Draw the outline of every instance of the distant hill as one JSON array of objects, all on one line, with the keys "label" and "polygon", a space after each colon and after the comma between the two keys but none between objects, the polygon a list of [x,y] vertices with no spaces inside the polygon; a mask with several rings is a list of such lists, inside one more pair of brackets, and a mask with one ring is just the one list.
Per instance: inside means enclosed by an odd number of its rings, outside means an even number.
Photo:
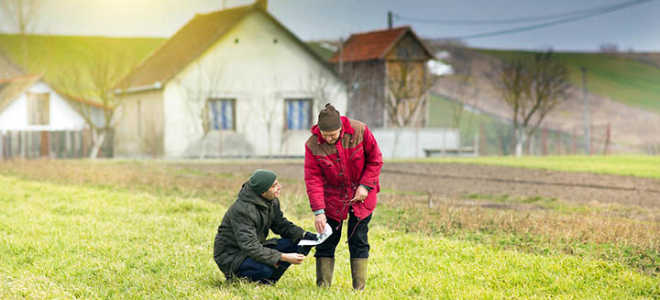
[{"label": "distant hill", "polygon": [[[118,72],[123,75],[142,60],[166,40],[162,38],[119,38],[84,36],[34,35],[28,35],[23,37],[18,35],[0,34],[0,50],[16,64],[23,68],[26,72],[34,74],[43,74],[45,80],[56,88],[60,89],[61,76],[65,76],[72,67],[78,70],[88,70],[94,66],[96,62],[112,57],[117,64]],[[85,96],[85,91],[69,91],[77,96]]]},{"label": "distant hill", "polygon": [[[587,82],[592,141],[601,145],[608,140],[607,133],[611,129],[610,142],[614,145],[610,149],[616,152],[631,152],[654,153],[660,148],[660,137],[656,132],[660,125],[660,54],[652,53],[570,53],[558,52],[557,57],[569,68],[572,85],[568,99],[547,116],[541,127],[573,135],[581,135],[584,130],[584,104],[582,90],[580,66],[587,67]],[[432,104],[430,116],[431,124],[444,125],[439,120],[451,118],[453,109],[446,109],[441,99],[445,99],[484,113],[502,122],[510,120],[510,109],[500,98],[500,94],[492,87],[492,64],[502,59],[509,59],[534,54],[529,51],[511,51],[469,48],[460,45],[439,43],[435,41],[427,41],[435,52],[445,52],[441,55],[459,73],[471,73],[471,78],[467,83],[460,81],[461,76],[452,75],[442,77],[433,88],[436,101]],[[498,135],[509,134],[501,129]],[[494,127],[486,125],[486,129]]]},{"label": "distant hill", "polygon": [[336,45],[331,44],[330,42],[322,41],[309,41],[305,43],[310,47],[310,49],[313,51],[320,57],[326,61],[330,60],[334,54],[336,50]]},{"label": "distant hill", "polygon": [[[581,74],[580,67],[585,67],[587,71],[587,87],[590,93],[610,98],[628,105],[633,106],[660,113],[660,61],[656,55],[649,53],[636,54],[632,53],[580,53],[558,52],[556,57],[568,67],[571,73],[571,80],[575,86],[581,87]],[[478,52],[502,59],[531,55],[535,52],[521,51],[510,51],[477,49]]]}]

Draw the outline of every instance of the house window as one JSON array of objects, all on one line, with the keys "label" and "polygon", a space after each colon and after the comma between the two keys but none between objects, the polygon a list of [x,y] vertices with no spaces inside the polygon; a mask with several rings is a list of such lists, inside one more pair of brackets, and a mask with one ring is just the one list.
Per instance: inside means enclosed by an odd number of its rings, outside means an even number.
[{"label": "house window", "polygon": [[212,130],[235,130],[235,99],[226,99],[208,99],[209,123],[209,128]]},{"label": "house window", "polygon": [[286,128],[289,130],[306,130],[311,127],[312,105],[312,99],[286,99],[285,102],[286,124]]},{"label": "house window", "polygon": [[28,124],[31,125],[48,125],[49,123],[50,110],[49,107],[50,102],[49,99],[50,93],[27,93],[27,102]]}]

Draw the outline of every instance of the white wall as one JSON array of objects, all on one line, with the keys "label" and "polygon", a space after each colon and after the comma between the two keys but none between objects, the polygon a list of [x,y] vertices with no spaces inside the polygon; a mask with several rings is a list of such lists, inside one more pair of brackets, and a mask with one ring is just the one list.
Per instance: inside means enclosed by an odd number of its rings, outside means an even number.
[{"label": "white wall", "polygon": [[[166,84],[164,91],[165,134],[164,139],[165,155],[169,157],[194,156],[199,154],[203,132],[197,114],[201,108],[201,101],[187,99],[184,87],[205,90],[211,97],[236,98],[236,132],[220,132],[210,135],[209,145],[204,146],[206,150],[221,149],[226,152],[233,146],[239,148],[241,153],[252,156],[281,155],[304,155],[304,142],[310,134],[309,129],[284,133],[285,119],[285,98],[314,98],[312,124],[314,123],[320,107],[328,100],[343,114],[346,109],[346,96],[343,90],[343,84],[287,34],[278,28],[263,13],[257,12],[246,17],[203,55]],[[216,145],[228,137],[232,145]],[[269,134],[266,128],[268,123],[272,124]],[[326,96],[320,97],[321,89]]]},{"label": "white wall", "polygon": [[160,154],[162,150],[163,118],[163,109],[162,104],[163,94],[161,90],[152,91],[122,95],[120,102],[121,107],[115,112],[117,120],[115,127],[114,138],[114,155],[117,157],[138,157],[155,154]]},{"label": "white wall", "polygon": [[55,131],[66,130],[75,131],[83,129],[86,125],[84,120],[79,115],[65,100],[56,93],[46,84],[42,82],[37,82],[26,91],[34,93],[49,93],[50,105],[49,103],[50,115],[49,117],[50,125],[28,125],[28,119],[26,93],[23,93],[0,113],[0,130],[7,131]]},{"label": "white wall", "polygon": [[387,158],[414,158],[425,157],[425,153],[424,149],[436,149],[455,150],[460,148],[460,135],[458,129],[440,128],[378,128],[372,130],[383,156]]}]

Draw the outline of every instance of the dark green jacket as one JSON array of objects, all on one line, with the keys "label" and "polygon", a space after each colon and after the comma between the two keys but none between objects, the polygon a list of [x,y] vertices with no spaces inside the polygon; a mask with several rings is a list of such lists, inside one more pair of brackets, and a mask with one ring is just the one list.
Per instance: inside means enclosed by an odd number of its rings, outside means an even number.
[{"label": "dark green jacket", "polygon": [[296,242],[301,239],[305,232],[303,229],[289,221],[283,216],[278,199],[268,200],[257,194],[244,184],[235,202],[227,211],[224,216],[215,238],[214,249],[214,259],[227,279],[232,278],[245,258],[249,257],[265,264],[274,266],[281,257],[281,252],[263,246],[276,244],[276,239],[266,240],[270,230],[284,238],[290,239]]}]

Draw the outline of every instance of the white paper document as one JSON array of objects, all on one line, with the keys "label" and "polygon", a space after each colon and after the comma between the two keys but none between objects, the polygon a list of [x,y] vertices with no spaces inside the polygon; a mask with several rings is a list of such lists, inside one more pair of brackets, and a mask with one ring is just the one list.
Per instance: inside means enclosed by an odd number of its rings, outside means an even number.
[{"label": "white paper document", "polygon": [[332,233],[333,232],[331,227],[327,222],[324,229],[324,230],[321,234],[317,234],[317,240],[301,240],[298,244],[299,246],[303,246],[316,245],[323,243]]}]

